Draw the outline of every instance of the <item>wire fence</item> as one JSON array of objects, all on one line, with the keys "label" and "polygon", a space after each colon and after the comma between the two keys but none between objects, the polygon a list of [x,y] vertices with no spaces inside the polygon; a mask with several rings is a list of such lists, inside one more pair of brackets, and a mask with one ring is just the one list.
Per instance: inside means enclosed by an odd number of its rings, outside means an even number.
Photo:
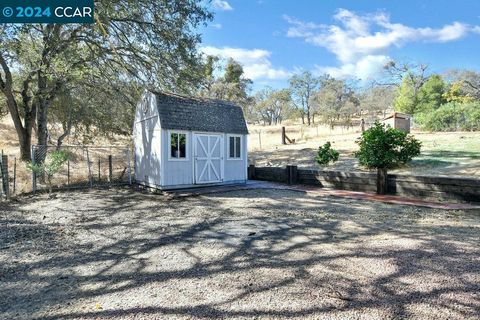
[{"label": "wire fence", "polygon": [[66,145],[59,148],[55,146],[35,145],[32,148],[32,164],[41,164],[47,159],[51,153],[60,150],[65,152],[67,159],[58,172],[52,175],[51,180],[44,174],[39,174],[32,171],[32,189],[33,193],[42,190],[46,190],[50,187],[54,189],[77,188],[89,188],[102,186],[131,184],[133,179],[132,156],[132,150],[128,147],[106,146],[92,146]]}]

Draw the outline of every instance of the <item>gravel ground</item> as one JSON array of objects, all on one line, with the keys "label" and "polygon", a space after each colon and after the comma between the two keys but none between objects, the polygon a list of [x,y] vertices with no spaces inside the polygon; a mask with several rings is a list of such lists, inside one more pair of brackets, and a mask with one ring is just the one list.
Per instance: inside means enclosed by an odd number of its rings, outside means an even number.
[{"label": "gravel ground", "polygon": [[301,192],[272,190],[235,191],[176,200],[124,189],[114,189],[58,194],[56,198],[22,198],[16,203],[0,205],[0,319],[103,319],[226,318],[371,319],[479,319],[480,313],[480,211],[446,211],[308,195]]}]

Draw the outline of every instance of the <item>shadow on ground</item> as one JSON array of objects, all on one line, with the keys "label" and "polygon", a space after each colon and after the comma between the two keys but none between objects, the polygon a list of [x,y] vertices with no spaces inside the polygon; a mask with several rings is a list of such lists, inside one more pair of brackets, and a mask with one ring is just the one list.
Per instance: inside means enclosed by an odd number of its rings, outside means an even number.
[{"label": "shadow on ground", "polygon": [[149,195],[121,189],[59,194],[58,199],[23,199],[17,204],[1,204],[0,249],[0,312],[7,318],[110,318],[114,317],[243,318],[260,317],[337,318],[353,317],[380,318],[475,318],[480,316],[479,212],[448,212],[341,199],[311,197],[300,192],[273,190],[249,190],[169,201],[159,196]]}]

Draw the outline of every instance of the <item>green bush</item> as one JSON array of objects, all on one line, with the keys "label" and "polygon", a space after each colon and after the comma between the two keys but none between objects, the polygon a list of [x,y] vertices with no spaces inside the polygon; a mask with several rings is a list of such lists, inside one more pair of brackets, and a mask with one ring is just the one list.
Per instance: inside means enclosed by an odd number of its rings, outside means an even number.
[{"label": "green bush", "polygon": [[363,132],[361,137],[356,142],[361,148],[354,154],[359,160],[360,164],[368,168],[377,168],[382,169],[393,168],[411,161],[413,157],[420,155],[421,143],[412,136],[402,131],[388,127],[383,124],[376,122],[374,126]]},{"label": "green bush", "polygon": [[45,160],[41,163],[36,164],[30,163],[27,166],[31,171],[37,174],[45,174],[47,179],[47,183],[49,192],[50,194],[52,190],[52,178],[61,168],[68,160],[68,154],[64,151],[58,150],[47,154]]},{"label": "green bush", "polygon": [[480,102],[463,103],[452,102],[443,105],[437,109],[431,112],[419,115],[416,119],[423,129],[431,131],[457,131],[461,130],[466,131],[473,131],[480,130]]},{"label": "green bush", "polygon": [[327,141],[324,145],[319,147],[315,160],[319,165],[327,165],[331,162],[333,162],[337,161],[339,157],[339,152],[334,149],[331,148],[331,143]]}]

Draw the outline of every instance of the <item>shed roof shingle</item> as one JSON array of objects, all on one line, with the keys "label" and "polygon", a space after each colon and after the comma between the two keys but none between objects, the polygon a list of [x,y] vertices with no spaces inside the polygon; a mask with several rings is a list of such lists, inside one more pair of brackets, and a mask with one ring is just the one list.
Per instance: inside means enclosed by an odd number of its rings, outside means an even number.
[{"label": "shed roof shingle", "polygon": [[186,97],[174,94],[162,93],[156,92],[157,105],[160,121],[162,128],[169,129],[197,131],[248,134],[248,131],[242,109],[238,106],[229,102],[218,100]]}]

